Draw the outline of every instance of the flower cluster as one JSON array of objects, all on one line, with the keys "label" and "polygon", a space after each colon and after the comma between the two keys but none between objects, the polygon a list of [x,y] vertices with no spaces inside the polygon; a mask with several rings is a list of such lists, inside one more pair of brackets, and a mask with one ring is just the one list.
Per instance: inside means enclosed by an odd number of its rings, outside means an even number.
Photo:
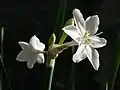
[{"label": "flower cluster", "polygon": [[[97,50],[94,48],[99,48],[105,46],[107,42],[104,38],[99,38],[98,35],[102,33],[96,34],[98,30],[99,23],[99,19],[98,15],[90,16],[85,21],[82,14],[79,9],[74,9],[73,12],[73,21],[74,23],[70,25],[65,26],[62,30],[74,40],[72,42],[68,42],[61,45],[57,44],[53,44],[51,48],[47,51],[44,51],[45,47],[45,45],[41,42],[40,41],[34,34],[33,38],[32,36],[29,43],[23,42],[19,42],[19,44],[23,50],[19,53],[16,59],[16,60],[21,61],[27,61],[27,64],[28,68],[32,68],[36,61],[39,63],[44,63],[44,54],[51,55],[52,58],[56,56],[57,57],[59,53],[61,53],[63,50],[68,48],[69,47],[77,45],[78,47],[77,51],[76,52],[73,56],[73,60],[76,64],[77,63],[83,60],[87,57],[91,63],[94,69],[97,70],[98,70],[100,64],[99,61],[99,54]],[[55,56],[52,56],[53,55]]]}]

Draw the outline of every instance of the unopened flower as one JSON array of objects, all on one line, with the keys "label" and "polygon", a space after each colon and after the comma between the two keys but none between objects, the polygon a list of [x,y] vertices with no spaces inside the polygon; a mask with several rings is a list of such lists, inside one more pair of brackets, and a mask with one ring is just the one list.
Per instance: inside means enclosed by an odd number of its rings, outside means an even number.
[{"label": "unopened flower", "polygon": [[105,46],[107,42],[104,38],[99,38],[97,33],[96,35],[97,30],[98,31],[99,22],[99,18],[98,15],[91,16],[89,17],[85,20],[84,20],[83,16],[79,10],[78,9],[74,9],[73,11],[73,15],[75,23],[75,25],[70,25],[63,28],[64,32],[67,34],[74,40],[78,43],[78,48],[76,52],[73,56],[73,61],[77,63],[78,62],[79,62],[87,57],[91,63],[95,70],[98,70],[99,66],[99,54],[97,50],[94,48],[99,48]]},{"label": "unopened flower", "polygon": [[41,42],[40,41],[34,34],[33,38],[32,36],[29,42],[30,43],[20,41],[19,44],[23,50],[18,54],[16,60],[21,61],[19,62],[27,61],[27,64],[28,68],[31,68],[29,69],[33,68],[34,65],[36,61],[39,63],[44,63],[44,57],[43,50],[45,49],[45,45]]}]

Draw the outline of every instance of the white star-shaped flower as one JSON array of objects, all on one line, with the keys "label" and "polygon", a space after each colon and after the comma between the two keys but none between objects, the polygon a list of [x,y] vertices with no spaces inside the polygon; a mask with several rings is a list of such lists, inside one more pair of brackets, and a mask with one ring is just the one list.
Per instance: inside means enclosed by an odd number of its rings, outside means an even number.
[{"label": "white star-shaped flower", "polygon": [[94,48],[99,48],[105,46],[107,42],[104,38],[99,38],[96,33],[98,30],[99,23],[99,19],[98,15],[91,16],[89,17],[85,20],[84,20],[83,16],[79,10],[78,9],[74,9],[73,11],[73,15],[75,23],[75,25],[72,25],[66,26],[63,28],[64,32],[68,35],[74,40],[78,43],[78,48],[76,52],[73,56],[73,61],[77,63],[78,62],[79,62],[87,57],[91,63],[95,70],[98,70],[99,66],[100,62],[99,64],[99,54],[97,50]]},{"label": "white star-shaped flower", "polygon": [[28,68],[31,68],[29,69],[33,68],[34,65],[36,61],[39,63],[44,63],[44,54],[41,52],[45,49],[45,45],[41,42],[40,41],[34,34],[33,38],[32,36],[29,42],[30,43],[20,41],[19,44],[23,50],[18,54],[16,60],[23,62],[23,61],[27,61],[27,64]]}]

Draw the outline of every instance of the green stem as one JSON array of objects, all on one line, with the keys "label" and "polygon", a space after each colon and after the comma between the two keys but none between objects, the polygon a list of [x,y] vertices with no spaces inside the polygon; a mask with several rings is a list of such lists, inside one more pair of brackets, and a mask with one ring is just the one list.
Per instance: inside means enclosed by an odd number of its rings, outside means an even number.
[{"label": "green stem", "polygon": [[58,44],[62,44],[65,40],[67,36],[67,35],[64,31],[63,33]]},{"label": "green stem", "polygon": [[1,55],[0,54],[0,58],[3,69],[4,73],[5,73],[8,84],[9,88],[11,89],[9,90],[12,90],[11,84],[9,79],[8,74],[4,66],[3,60]]},{"label": "green stem", "polygon": [[51,89],[52,82],[54,69],[55,63],[55,59],[51,59],[50,61],[50,65],[51,69],[50,74],[49,85],[48,90],[52,90]]},{"label": "green stem", "polygon": [[[3,60],[3,45],[4,33],[4,28],[2,28],[1,31],[1,50],[0,59],[3,70],[6,76],[7,81],[8,83],[8,87],[9,85],[10,90],[12,90],[11,84],[9,79],[8,74],[5,68]],[[1,78],[1,85],[0,83],[1,87],[0,90],[2,89],[2,70],[1,72],[0,70],[1,74],[0,80]]]},{"label": "green stem", "polygon": [[[4,32],[4,28],[2,28],[1,31],[1,54],[0,59],[1,57],[1,62],[2,66],[3,66],[2,62],[3,54],[3,44]],[[0,89],[2,90],[2,68],[0,72],[1,73],[0,78]],[[4,68],[5,67],[3,67],[3,68]]]}]

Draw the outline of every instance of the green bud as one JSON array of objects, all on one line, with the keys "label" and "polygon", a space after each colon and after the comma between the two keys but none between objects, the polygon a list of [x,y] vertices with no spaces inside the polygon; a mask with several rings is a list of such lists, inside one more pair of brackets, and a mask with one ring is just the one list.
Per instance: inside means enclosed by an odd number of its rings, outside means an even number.
[{"label": "green bud", "polygon": [[[65,40],[67,36],[67,35],[64,31],[63,33],[58,44],[62,44]],[[74,25],[74,19],[72,18],[68,20],[65,24],[65,26],[72,25]]]},{"label": "green bud", "polygon": [[56,38],[55,34],[53,33],[49,39],[48,46],[49,48],[53,46],[55,44]]},{"label": "green bud", "polygon": [[74,19],[72,18],[68,20],[65,24],[65,26],[72,25],[74,24]]}]

